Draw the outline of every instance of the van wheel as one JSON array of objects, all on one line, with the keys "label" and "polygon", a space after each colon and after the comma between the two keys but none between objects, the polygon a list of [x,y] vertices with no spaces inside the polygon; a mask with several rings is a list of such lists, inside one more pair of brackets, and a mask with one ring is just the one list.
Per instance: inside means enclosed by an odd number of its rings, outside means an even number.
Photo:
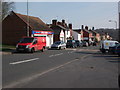
[{"label": "van wheel", "polygon": [[44,46],[41,51],[44,52],[45,50]]},{"label": "van wheel", "polygon": [[34,53],[35,51],[33,47],[31,50],[31,53]]},{"label": "van wheel", "polygon": [[103,49],[102,53],[106,53],[105,49],[104,51]]}]

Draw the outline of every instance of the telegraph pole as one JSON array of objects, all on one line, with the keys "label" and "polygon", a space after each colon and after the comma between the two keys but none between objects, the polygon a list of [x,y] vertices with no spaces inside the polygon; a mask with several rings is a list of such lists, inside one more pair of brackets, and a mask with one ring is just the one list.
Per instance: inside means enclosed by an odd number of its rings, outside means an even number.
[{"label": "telegraph pole", "polygon": [[29,13],[28,0],[27,1],[27,35],[29,38],[29,17],[28,13]]},{"label": "telegraph pole", "polygon": [[119,21],[118,31],[119,35],[118,33],[119,42],[120,44],[120,0],[118,3],[118,23]]}]

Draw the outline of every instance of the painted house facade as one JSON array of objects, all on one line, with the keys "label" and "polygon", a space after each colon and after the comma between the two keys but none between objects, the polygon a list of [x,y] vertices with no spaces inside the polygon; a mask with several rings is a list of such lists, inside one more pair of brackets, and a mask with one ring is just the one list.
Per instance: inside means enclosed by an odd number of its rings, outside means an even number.
[{"label": "painted house facade", "polygon": [[72,34],[74,38],[74,40],[81,40],[79,41],[83,40],[83,31],[80,29],[73,29]]},{"label": "painted house facade", "polygon": [[[53,32],[53,30],[46,25],[42,20],[37,17],[29,16],[16,13],[12,11],[10,15],[9,15],[3,20],[2,25],[2,43],[5,44],[12,45],[16,45],[17,43],[20,39],[21,38],[24,36],[29,36],[27,35],[32,36],[33,36],[32,30],[33,32],[34,30],[40,32],[42,31],[47,32]],[[53,34],[50,35],[50,34],[47,35],[46,33],[46,40],[48,41],[47,37],[48,38],[49,38],[51,42],[49,43],[52,44],[53,42]]]},{"label": "painted house facade", "polygon": [[50,29],[51,27],[54,32],[54,34],[53,39],[54,37],[53,41],[55,42],[56,41],[60,41],[67,42],[67,40],[71,38],[72,34],[72,24],[67,25],[65,21],[66,20],[62,20],[62,22],[60,22],[56,20],[52,20],[52,24],[49,25]]}]

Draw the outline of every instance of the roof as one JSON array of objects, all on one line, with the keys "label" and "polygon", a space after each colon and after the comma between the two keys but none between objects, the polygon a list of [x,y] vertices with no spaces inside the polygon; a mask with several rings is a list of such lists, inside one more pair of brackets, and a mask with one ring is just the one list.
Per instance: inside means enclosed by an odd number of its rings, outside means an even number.
[{"label": "roof", "polygon": [[89,30],[93,33],[98,34],[98,32],[94,30]]},{"label": "roof", "polygon": [[51,28],[56,27],[60,28],[64,30],[69,30],[69,29],[64,27],[60,25],[51,25]]},{"label": "roof", "polygon": [[40,18],[31,16],[23,15],[18,13],[12,12],[14,13],[20,18],[28,25],[34,30],[47,31],[52,31],[52,29],[47,26]]},{"label": "roof", "polygon": [[82,32],[81,31],[81,29],[74,29],[72,30],[78,33]]},{"label": "roof", "polygon": [[91,33],[93,33],[88,30],[84,29],[85,32]]}]

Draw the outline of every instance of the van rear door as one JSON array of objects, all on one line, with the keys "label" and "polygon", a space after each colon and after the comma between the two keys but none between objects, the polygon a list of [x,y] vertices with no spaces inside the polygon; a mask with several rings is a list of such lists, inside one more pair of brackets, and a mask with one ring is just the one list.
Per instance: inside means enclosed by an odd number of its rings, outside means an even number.
[{"label": "van rear door", "polygon": [[45,45],[46,47],[46,37],[37,37],[38,39],[38,44],[37,42],[38,46],[38,49],[41,50]]}]

